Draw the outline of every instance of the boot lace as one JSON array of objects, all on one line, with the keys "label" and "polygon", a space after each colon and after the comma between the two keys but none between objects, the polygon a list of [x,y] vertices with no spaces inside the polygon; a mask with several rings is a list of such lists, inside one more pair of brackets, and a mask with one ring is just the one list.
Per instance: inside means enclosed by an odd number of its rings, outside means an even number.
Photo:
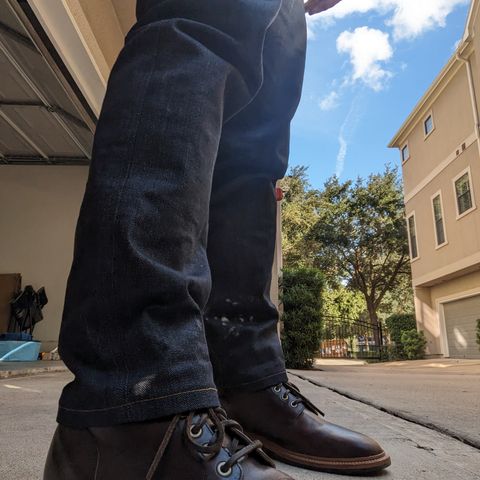
[{"label": "boot lace", "polygon": [[[228,460],[218,465],[219,473],[224,476],[229,476],[232,471],[233,466],[249,455],[255,452],[268,466],[275,467],[274,462],[262,451],[262,443],[257,440],[252,440],[244,433],[240,423],[228,418],[224,408],[211,408],[204,412],[191,412],[187,417],[178,415],[171,422],[155,456],[145,480],[152,480],[170,440],[180,420],[185,417],[185,434],[189,441],[189,446],[194,450],[202,454],[206,462],[210,460],[219,454],[222,448],[226,448],[230,455]],[[208,425],[213,432],[209,442],[202,445],[196,441],[203,433],[204,428]]]},{"label": "boot lace", "polygon": [[315,414],[323,417],[326,415],[300,392],[299,388],[294,384],[290,382],[285,382],[277,385],[273,387],[274,392],[279,393],[284,389],[282,399],[288,401],[291,395],[295,398],[289,404],[295,409],[299,404],[303,404],[306,408]]}]

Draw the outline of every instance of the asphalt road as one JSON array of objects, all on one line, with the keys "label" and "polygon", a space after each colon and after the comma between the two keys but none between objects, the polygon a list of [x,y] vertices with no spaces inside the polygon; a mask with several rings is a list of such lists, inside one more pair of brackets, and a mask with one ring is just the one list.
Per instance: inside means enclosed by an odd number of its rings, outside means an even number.
[{"label": "asphalt road", "polygon": [[[383,480],[479,480],[480,450],[432,430],[395,417],[363,403],[346,398],[325,388],[294,378],[305,393],[326,412],[329,420],[363,432],[377,438],[391,455],[393,463],[389,470],[376,477]],[[33,376],[4,379],[0,381],[0,480],[41,480],[44,461],[55,425],[55,417],[57,400],[62,387],[71,378],[68,373],[60,372]],[[303,470],[287,466],[279,467],[298,480],[334,480],[352,479],[356,477],[342,477]]]},{"label": "asphalt road", "polygon": [[326,362],[318,367],[324,371],[306,371],[297,373],[321,385],[391,412],[424,425],[430,426],[462,439],[480,449],[480,361],[437,360],[433,361],[402,362],[353,366],[330,365]]}]

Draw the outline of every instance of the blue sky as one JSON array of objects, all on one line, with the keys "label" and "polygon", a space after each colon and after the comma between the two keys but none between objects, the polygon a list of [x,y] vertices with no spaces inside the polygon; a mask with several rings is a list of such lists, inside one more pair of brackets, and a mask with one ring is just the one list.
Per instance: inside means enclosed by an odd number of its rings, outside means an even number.
[{"label": "blue sky", "polygon": [[345,0],[326,13],[309,19],[309,35],[306,72],[302,99],[292,126],[292,137],[290,165],[308,165],[311,184],[319,188],[329,176],[336,174],[343,180],[382,171],[386,163],[399,164],[399,152],[387,148],[388,143],[454,51],[456,42],[462,37],[469,6],[468,0]]}]

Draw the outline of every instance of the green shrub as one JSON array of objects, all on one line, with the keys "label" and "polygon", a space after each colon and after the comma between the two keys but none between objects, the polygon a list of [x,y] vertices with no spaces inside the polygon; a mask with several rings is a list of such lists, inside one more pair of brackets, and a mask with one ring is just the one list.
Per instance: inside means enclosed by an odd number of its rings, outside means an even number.
[{"label": "green shrub", "polygon": [[416,329],[416,320],[414,314],[395,314],[388,317],[385,321],[390,337],[391,341],[394,342],[398,347],[402,342],[401,338],[404,331],[408,331]]},{"label": "green shrub", "polygon": [[413,329],[402,332],[401,341],[403,349],[405,355],[409,360],[420,359],[424,358],[427,342],[423,331],[418,332],[416,329]]},{"label": "green shrub", "polygon": [[324,279],[322,274],[318,269],[308,268],[300,268],[296,269],[284,269],[282,279],[282,297],[284,312],[282,318],[284,325],[282,340],[287,368],[312,368],[315,355],[319,348],[321,339],[322,315],[322,292],[324,285]]},{"label": "green shrub", "polygon": [[387,362],[400,360],[405,358],[405,355],[402,346],[398,344],[390,344],[386,346],[385,346],[382,352],[381,360],[383,361],[387,361]]}]

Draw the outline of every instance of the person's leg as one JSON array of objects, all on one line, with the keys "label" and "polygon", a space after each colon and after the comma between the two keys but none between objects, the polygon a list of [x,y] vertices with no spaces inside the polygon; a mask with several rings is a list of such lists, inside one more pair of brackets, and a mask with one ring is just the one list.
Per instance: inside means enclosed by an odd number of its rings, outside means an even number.
[{"label": "person's leg", "polygon": [[290,122],[296,110],[301,94],[305,62],[306,36],[305,19],[302,0],[286,0],[279,14],[267,33],[264,50],[262,87],[251,103],[223,127],[214,174],[210,211],[208,246],[208,257],[212,274],[212,290],[205,312],[205,325],[216,384],[220,390],[254,390],[287,380],[283,355],[277,330],[278,312],[269,295],[276,233],[276,208],[275,183],[285,174],[289,153]]},{"label": "person's leg", "polygon": [[297,105],[301,90],[305,48],[305,23],[302,0],[292,0],[286,10],[285,5],[267,33],[264,51],[264,81],[258,95],[242,112],[224,126],[215,170],[210,211],[208,255],[212,273],[212,292],[207,305],[205,317],[206,330],[216,383],[220,390],[222,404],[233,418],[238,419],[252,435],[261,440],[269,453],[282,461],[307,468],[342,473],[363,473],[380,470],[390,464],[390,459],[377,442],[363,435],[324,421],[319,410],[301,394],[296,387],[288,383],[277,328],[278,313],[271,301],[269,295],[274,249],[276,220],[275,181],[283,176],[287,166],[289,139],[289,124]]},{"label": "person's leg", "polygon": [[281,0],[209,0],[201,3],[184,0],[138,0],[138,22],[129,34],[111,75],[95,137],[92,164],[76,232],[74,259],[69,279],[60,339],[60,354],[76,379],[65,388],[60,401],[59,422],[74,426],[95,426],[143,420],[197,408],[216,406],[218,402],[204,332],[202,312],[210,291],[210,275],[206,252],[207,228],[212,174],[223,122],[248,103],[261,84],[262,47],[266,29],[276,15]]},{"label": "person's leg", "polygon": [[262,55],[265,33],[278,12],[282,0],[138,0],[138,22],[131,32],[112,72],[95,137],[92,165],[76,233],[74,259],[68,285],[60,342],[60,354],[76,378],[63,390],[58,415],[59,425],[52,442],[45,469],[45,480],[168,479],[185,480],[227,477],[249,480],[286,480],[260,449],[261,444],[246,437],[238,424],[217,407],[219,402],[203,328],[202,312],[210,291],[210,275],[206,252],[208,216],[212,176],[223,123],[247,105],[262,83]]}]

